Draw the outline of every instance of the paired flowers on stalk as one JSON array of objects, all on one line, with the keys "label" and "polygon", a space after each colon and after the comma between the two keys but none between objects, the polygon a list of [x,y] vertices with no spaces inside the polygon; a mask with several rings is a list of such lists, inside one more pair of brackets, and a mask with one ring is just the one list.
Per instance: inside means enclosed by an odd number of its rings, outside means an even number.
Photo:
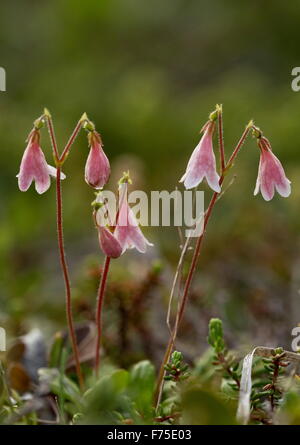
[{"label": "paired flowers on stalk", "polygon": [[[40,194],[45,193],[49,188],[51,183],[50,176],[56,177],[56,168],[48,165],[40,143],[41,136],[39,131],[45,124],[49,112],[46,109],[44,114],[34,122],[33,128],[26,139],[27,145],[22,158],[18,175],[18,185],[20,190],[24,192],[28,190],[33,181],[35,182],[35,189]],[[96,189],[100,189],[108,182],[110,174],[110,165],[108,159],[103,150],[103,145],[100,135],[95,130],[95,126],[88,118],[85,113],[79,122],[79,127],[88,130],[88,138],[90,149],[85,168],[85,181],[91,186]],[[63,156],[63,160],[58,157],[54,149],[54,157],[61,166],[68,155],[67,151]],[[65,175],[61,174],[61,179],[65,179]]]},{"label": "paired flowers on stalk", "polygon": [[[118,221],[114,227],[101,226],[97,224],[99,241],[101,249],[106,255],[112,258],[116,258],[120,256],[128,249],[136,248],[141,253],[145,253],[148,245],[152,245],[144,236],[128,203],[127,196],[128,183],[131,182],[128,174],[124,174],[123,178],[119,181],[119,200]],[[46,113],[34,122],[34,126],[29,135],[27,141],[27,146],[24,152],[21,163],[18,178],[18,184],[21,191],[27,191],[34,180],[36,190],[40,195],[49,189],[51,183],[50,176],[56,177],[56,168],[48,165],[44,154],[40,144],[40,130],[44,124]],[[81,121],[82,127],[89,133],[87,134],[90,149],[85,166],[85,182],[100,193],[103,188],[109,180],[111,170],[109,161],[103,149],[103,143],[100,135],[95,129],[94,125],[84,113]],[[65,175],[61,173],[61,179],[65,179]]]},{"label": "paired flowers on stalk", "polygon": [[[221,184],[220,177],[217,171],[216,162],[213,146],[213,136],[218,115],[222,110],[221,106],[217,106],[216,110],[210,114],[209,119],[201,130],[202,136],[199,143],[194,150],[188,162],[186,171],[179,182],[183,182],[186,189],[191,189],[196,187],[205,179],[212,190],[217,193],[221,193]],[[281,163],[274,154],[269,140],[263,136],[261,130],[254,126],[251,121],[248,127],[252,129],[253,135],[257,140],[260,151],[260,158],[258,174],[254,195],[261,191],[263,198],[267,201],[272,199],[276,190],[282,197],[288,197],[291,192],[291,184],[285,173]],[[226,173],[226,169],[220,173],[224,176]]]},{"label": "paired flowers on stalk", "polygon": [[154,245],[150,243],[143,234],[134,214],[128,203],[128,186],[131,182],[129,172],[125,172],[119,182],[118,193],[119,197],[115,223],[108,225],[102,224],[101,220],[98,216],[99,210],[105,205],[102,199],[101,190],[97,195],[97,199],[93,202],[94,210],[94,219],[98,232],[100,247],[107,257],[113,258],[117,258],[127,251],[126,250],[135,248],[139,253],[146,253],[147,247]]},{"label": "paired flowers on stalk", "polygon": [[[228,161],[226,163],[223,136],[223,129],[222,106],[217,105],[215,110],[210,114],[209,119],[201,130],[202,136],[199,143],[194,150],[187,165],[186,170],[180,181],[184,183],[185,188],[190,189],[197,187],[205,178],[209,186],[214,192],[204,214],[203,223],[203,230],[196,240],[192,259],[178,304],[174,326],[171,330],[169,339],[159,373],[155,395],[155,405],[158,409],[161,399],[165,374],[165,370],[170,360],[171,355],[177,337],[179,326],[184,314],[193,277],[198,261],[201,249],[204,232],[219,196],[224,179],[227,173],[232,166],[244,143],[250,131],[257,140],[260,151],[260,159],[258,175],[254,195],[260,190],[264,199],[268,201],[272,199],[276,189],[281,196],[286,197],[290,195],[291,190],[289,181],[278,158],[274,155],[269,140],[263,136],[261,131],[250,121],[243,132]],[[220,162],[220,175],[218,174],[213,146],[213,136],[216,125],[218,129]],[[179,270],[186,251],[183,248],[176,272],[170,297],[169,310],[171,306],[173,291],[177,283]],[[185,246],[188,246],[189,239],[187,238]],[[168,311],[167,321],[171,312]]]}]

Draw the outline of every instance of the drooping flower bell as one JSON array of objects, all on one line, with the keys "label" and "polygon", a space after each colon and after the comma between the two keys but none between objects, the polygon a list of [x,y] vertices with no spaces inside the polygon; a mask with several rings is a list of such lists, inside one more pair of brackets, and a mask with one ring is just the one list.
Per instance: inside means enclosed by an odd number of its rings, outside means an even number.
[{"label": "drooping flower bell", "polygon": [[108,181],[110,174],[110,166],[109,161],[103,150],[103,146],[102,141],[100,136],[97,132],[93,130],[88,133],[88,137],[90,146],[90,151],[86,162],[85,169],[85,181],[92,187],[96,189],[102,188]]},{"label": "drooping flower bell", "polygon": [[[40,133],[38,128],[34,128],[30,133],[27,140],[28,143],[23,155],[18,176],[18,187],[23,192],[27,191],[33,181],[35,181],[35,188],[38,193],[41,194],[47,191],[50,186],[50,176],[56,176],[56,169],[53,167],[47,164],[44,154],[40,146]],[[62,175],[60,179],[64,179],[66,175]]]},{"label": "drooping flower bell", "polygon": [[285,174],[284,170],[280,161],[273,153],[269,140],[263,136],[260,130],[254,127],[254,134],[257,138],[257,142],[260,149],[260,159],[257,180],[254,195],[257,195],[260,190],[262,195],[266,201],[270,201],[274,197],[275,189],[283,197],[288,197],[291,192],[291,183]]},{"label": "drooping flower bell", "polygon": [[114,234],[114,230],[115,228],[112,224],[111,220],[111,216],[107,207],[107,203],[103,197],[103,192],[101,191],[96,193],[96,199],[91,203],[94,209],[93,214],[95,225],[98,231],[98,237],[100,248],[105,255],[111,258],[118,258],[122,253],[122,248],[119,242],[116,238]]},{"label": "drooping flower bell", "polygon": [[145,253],[147,249],[147,246],[154,246],[146,238],[143,234],[139,226],[135,216],[133,212],[128,203],[127,195],[128,193],[128,183],[130,180],[127,172],[119,182],[119,209],[117,219],[117,223],[116,228],[114,234],[117,239],[122,247],[122,254],[128,249],[136,248],[140,253]]},{"label": "drooping flower bell", "polygon": [[201,140],[194,150],[188,163],[185,173],[179,181],[183,182],[186,189],[190,189],[198,186],[202,181],[205,178],[208,184],[213,191],[219,193],[221,190],[219,183],[220,178],[216,169],[216,161],[213,149],[213,141],[212,141],[215,124],[214,119],[210,119],[204,126],[201,131],[203,134]]},{"label": "drooping flower bell", "polygon": [[117,258],[121,255],[123,250],[121,245],[112,232],[106,227],[98,226],[98,235],[100,247],[104,254],[109,257],[112,258]]}]

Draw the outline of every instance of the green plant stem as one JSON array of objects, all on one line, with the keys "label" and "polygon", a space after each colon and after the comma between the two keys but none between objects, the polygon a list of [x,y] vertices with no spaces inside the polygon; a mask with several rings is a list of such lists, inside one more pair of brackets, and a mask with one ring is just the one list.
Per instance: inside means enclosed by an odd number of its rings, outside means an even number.
[{"label": "green plant stem", "polygon": [[95,371],[97,377],[99,375],[100,361],[100,351],[102,335],[102,312],[104,300],[106,286],[107,278],[109,270],[111,258],[110,257],[106,257],[104,262],[103,271],[101,279],[99,286],[97,298],[96,313],[96,320],[97,338],[96,342],[95,361]]},{"label": "green plant stem", "polygon": [[[190,288],[201,250],[205,231],[213,209],[218,199],[219,194],[215,192],[212,197],[205,214],[202,234],[198,237],[193,256],[184,288],[183,293],[177,314],[174,328],[170,336],[169,341],[164,356],[159,372],[154,402],[157,410],[161,398],[165,373],[165,366],[169,361],[176,339],[179,326],[183,316],[188,298]],[[225,171],[232,165],[242,146],[253,124],[249,123],[244,131],[229,160],[220,178],[219,184],[222,185],[225,177]]]}]

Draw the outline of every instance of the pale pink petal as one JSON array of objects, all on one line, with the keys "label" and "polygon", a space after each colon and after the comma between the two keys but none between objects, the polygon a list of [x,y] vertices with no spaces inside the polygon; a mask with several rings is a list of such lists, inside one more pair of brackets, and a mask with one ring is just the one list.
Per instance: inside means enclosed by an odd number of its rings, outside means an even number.
[{"label": "pale pink petal", "polygon": [[211,189],[216,192],[219,193],[221,192],[221,188],[219,182],[220,178],[216,171],[216,169],[211,169],[211,170],[207,172],[206,177],[207,182]]},{"label": "pale pink petal", "polygon": [[36,148],[35,146],[34,152],[35,156],[34,158],[35,162],[34,166],[34,170],[35,188],[38,193],[41,194],[48,190],[50,186],[50,177],[48,169],[48,166],[44,155],[40,147]]},{"label": "pale pink petal", "polygon": [[50,177],[48,173],[44,172],[42,175],[41,173],[35,177],[35,188],[37,192],[37,193],[42,194],[48,190],[51,184]]},{"label": "pale pink petal", "polygon": [[116,238],[119,242],[122,247],[122,252],[125,252],[126,249],[129,248],[128,243],[128,227],[126,226],[117,225],[116,229],[115,230],[115,236]]},{"label": "pale pink petal", "polygon": [[30,147],[28,146],[25,151],[22,158],[19,174],[17,175],[18,179],[18,185],[20,190],[24,192],[27,191],[31,184],[33,180],[33,173],[30,168]]},{"label": "pale pink petal", "polygon": [[184,182],[184,185],[186,189],[191,189],[197,187],[202,181],[205,175],[204,170],[200,169],[195,166],[194,168],[185,173],[184,178],[185,179],[180,181],[180,182]]},{"label": "pale pink petal", "polygon": [[129,207],[126,199],[121,206],[118,222],[117,226],[115,230],[115,235],[122,247],[123,252],[128,249],[136,248],[140,253],[146,253],[147,245],[152,246],[152,245],[146,238],[143,234],[140,228],[132,211]]},{"label": "pale pink petal", "polygon": [[291,193],[291,182],[287,179],[280,183],[276,183],[276,188],[279,194],[283,197],[288,197]]},{"label": "pale pink petal", "polygon": [[149,242],[143,234],[141,230],[131,209],[129,209],[129,229],[130,227],[129,234],[129,238],[131,242],[136,248],[139,252],[144,253],[145,253],[147,249],[147,245],[149,246],[153,246],[153,244]]},{"label": "pale pink petal", "polygon": [[254,192],[254,196],[256,196],[259,192],[260,188],[260,184],[261,170],[261,156],[260,158],[258,172],[256,184]]},{"label": "pale pink petal", "polygon": [[275,187],[279,194],[283,197],[287,197],[290,195],[291,191],[291,183],[286,176],[283,168],[281,163],[277,157],[270,151],[269,150],[270,161],[269,163],[272,168],[273,179],[275,186]]},{"label": "pale pink petal", "polygon": [[131,243],[132,247],[134,247],[141,253],[145,253],[147,249],[147,243],[144,236],[141,231],[139,227],[131,227],[129,231],[129,239]]},{"label": "pale pink petal", "polygon": [[268,178],[268,176],[263,174],[261,179],[260,190],[261,188],[261,193],[263,197],[266,201],[269,201],[274,197],[275,189],[273,181]]}]

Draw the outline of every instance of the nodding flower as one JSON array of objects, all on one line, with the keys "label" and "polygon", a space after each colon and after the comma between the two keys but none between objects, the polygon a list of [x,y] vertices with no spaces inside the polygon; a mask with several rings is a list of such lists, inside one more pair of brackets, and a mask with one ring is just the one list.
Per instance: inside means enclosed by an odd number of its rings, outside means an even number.
[{"label": "nodding flower", "polygon": [[99,134],[95,131],[90,131],[88,135],[89,142],[90,146],[90,151],[86,162],[85,169],[85,181],[92,187],[96,189],[102,188],[108,181],[110,174],[110,166],[109,161],[103,150],[103,146],[101,138]]},{"label": "nodding flower", "polygon": [[221,189],[219,182],[220,178],[216,169],[216,161],[213,149],[213,141],[212,141],[215,124],[214,120],[209,120],[204,126],[201,131],[203,134],[199,143],[194,150],[189,160],[185,173],[179,181],[183,182],[186,189],[190,189],[198,186],[202,181],[205,178],[208,184],[213,191],[220,193]]},{"label": "nodding flower", "polygon": [[107,208],[106,203],[103,197],[102,191],[96,193],[96,199],[91,203],[94,209],[93,213],[93,217],[96,227],[98,231],[98,237],[100,248],[105,255],[111,258],[118,258],[122,253],[122,248],[119,242],[116,238],[114,234],[114,230],[115,228],[112,224],[108,209]]},{"label": "nodding flower", "polygon": [[254,133],[257,138],[257,142],[260,149],[260,159],[257,180],[254,195],[257,195],[261,191],[262,196],[266,201],[270,201],[274,197],[275,189],[283,197],[288,197],[291,192],[291,183],[285,174],[284,170],[280,161],[273,153],[269,140],[263,136],[260,130],[254,127]]},{"label": "nodding flower", "polygon": [[107,228],[103,226],[98,226],[98,235],[100,247],[104,254],[109,257],[112,258],[117,258],[121,256],[123,250],[121,245],[112,232]]},{"label": "nodding flower", "polygon": [[[53,167],[47,164],[44,154],[40,146],[40,131],[35,127],[30,133],[27,140],[27,146],[24,152],[21,162],[19,174],[17,176],[19,189],[24,192],[28,190],[32,182],[35,181],[35,188],[38,193],[41,194],[47,191],[50,186],[50,176],[56,176],[56,169]],[[61,179],[65,179],[65,175],[62,174]]]},{"label": "nodding flower", "polygon": [[135,248],[141,253],[145,253],[147,249],[147,246],[154,246],[146,238],[143,234],[139,226],[135,216],[133,212],[128,203],[127,197],[128,187],[128,174],[125,174],[119,183],[119,209],[116,228],[114,233],[122,247],[123,254],[127,249],[131,249]]}]

